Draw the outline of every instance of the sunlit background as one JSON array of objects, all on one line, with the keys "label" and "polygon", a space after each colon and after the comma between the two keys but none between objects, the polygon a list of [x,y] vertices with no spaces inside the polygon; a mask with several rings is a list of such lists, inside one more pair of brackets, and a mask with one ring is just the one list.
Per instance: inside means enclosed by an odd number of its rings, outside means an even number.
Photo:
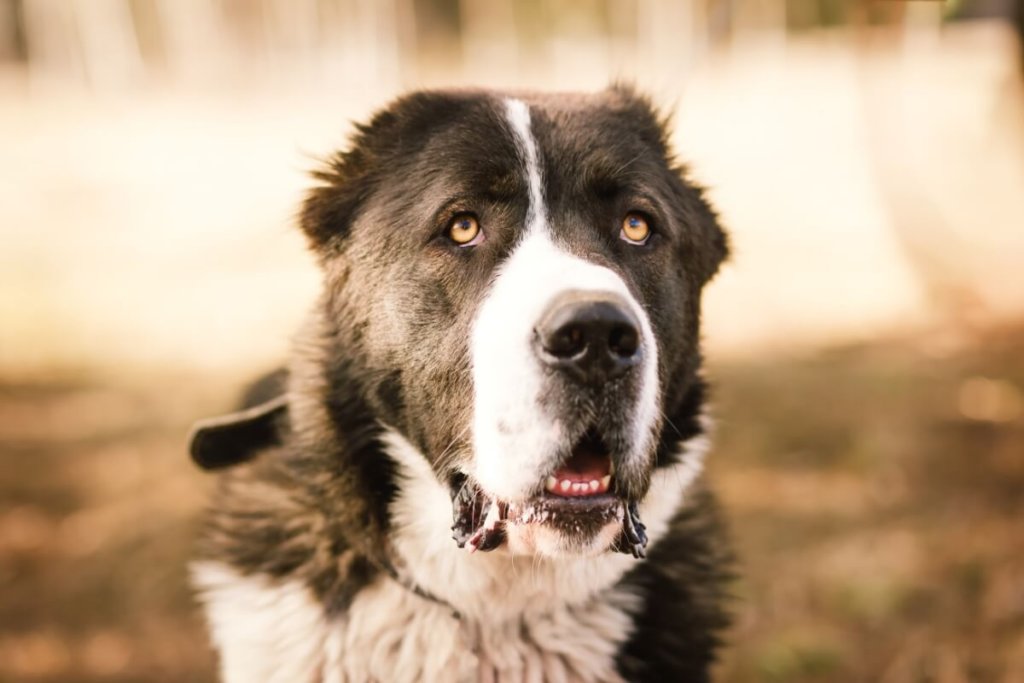
[{"label": "sunlit background", "polygon": [[185,561],[211,481],[191,468],[183,446],[191,420],[228,409],[245,379],[279,363],[318,286],[316,270],[293,221],[310,168],[344,142],[352,124],[409,88],[461,85],[539,89],[598,89],[615,79],[634,82],[675,115],[675,146],[719,209],[733,239],[735,257],[707,292],[705,336],[719,425],[710,479],[723,498],[737,548],[736,622],[718,675],[724,681],[1007,683],[1024,682],[1024,95],[1021,0],[947,2],[882,0],[302,0],[0,0],[0,681],[212,681],[214,660],[185,580]]}]

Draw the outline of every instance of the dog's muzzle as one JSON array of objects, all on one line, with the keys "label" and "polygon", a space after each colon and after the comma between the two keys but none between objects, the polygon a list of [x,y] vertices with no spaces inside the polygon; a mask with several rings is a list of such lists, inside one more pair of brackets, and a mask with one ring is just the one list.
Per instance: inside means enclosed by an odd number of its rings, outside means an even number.
[{"label": "dog's muzzle", "polygon": [[518,247],[487,295],[474,322],[471,343],[474,382],[473,463],[452,484],[455,540],[470,550],[494,550],[507,538],[517,551],[542,548],[541,554],[589,552],[611,548],[641,556],[645,540],[635,504],[645,496],[658,422],[657,342],[644,312],[621,277],[611,269],[569,255],[542,237],[531,237]]}]

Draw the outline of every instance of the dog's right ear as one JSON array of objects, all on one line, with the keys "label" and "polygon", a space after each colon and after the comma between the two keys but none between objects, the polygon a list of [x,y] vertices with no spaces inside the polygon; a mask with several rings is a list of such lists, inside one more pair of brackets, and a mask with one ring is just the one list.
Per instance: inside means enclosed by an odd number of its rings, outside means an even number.
[{"label": "dog's right ear", "polygon": [[288,405],[286,394],[256,406],[226,415],[202,420],[196,423],[189,437],[189,450],[193,461],[204,470],[216,470],[249,461],[262,450],[282,444],[282,432],[286,427]]},{"label": "dog's right ear", "polygon": [[470,92],[417,91],[400,97],[376,112],[367,123],[357,124],[347,149],[330,156],[312,175],[318,184],[307,193],[300,216],[300,225],[314,250],[321,255],[327,254],[331,244],[343,238],[373,192],[378,170],[405,163],[411,149],[416,149],[408,141],[419,140],[436,128],[449,125],[471,106],[484,106],[479,96]]},{"label": "dog's right ear", "polygon": [[370,193],[372,169],[377,165],[385,144],[381,140],[390,140],[393,136],[388,134],[397,124],[397,117],[393,111],[397,104],[376,114],[368,124],[358,124],[347,149],[334,153],[311,175],[318,184],[307,193],[300,215],[300,226],[314,251],[322,253],[330,242],[344,236]]}]

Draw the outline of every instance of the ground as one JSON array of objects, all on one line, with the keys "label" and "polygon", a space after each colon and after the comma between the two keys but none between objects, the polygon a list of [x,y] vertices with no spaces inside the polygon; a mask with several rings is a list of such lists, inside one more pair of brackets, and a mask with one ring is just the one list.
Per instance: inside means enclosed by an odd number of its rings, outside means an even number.
[{"label": "ground", "polygon": [[[714,380],[718,433],[710,469],[711,482],[722,496],[740,560],[734,607],[737,619],[718,677],[723,681],[935,683],[1020,683],[1024,675],[1024,328],[970,337],[934,335],[798,354],[714,363],[709,373]],[[191,467],[184,449],[189,422],[227,407],[241,380],[181,374],[117,379],[84,375],[0,384],[0,652],[0,681],[212,681],[215,662],[186,582],[185,566],[211,480]]]}]

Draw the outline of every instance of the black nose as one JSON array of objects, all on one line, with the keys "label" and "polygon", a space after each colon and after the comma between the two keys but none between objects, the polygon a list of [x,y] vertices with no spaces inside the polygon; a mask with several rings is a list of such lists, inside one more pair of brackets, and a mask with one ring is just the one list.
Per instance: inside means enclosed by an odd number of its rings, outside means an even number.
[{"label": "black nose", "polygon": [[621,376],[638,363],[641,357],[639,323],[625,303],[611,295],[586,292],[569,292],[558,297],[543,315],[535,330],[535,350],[540,360],[550,367],[564,371],[583,383],[596,384]]}]

